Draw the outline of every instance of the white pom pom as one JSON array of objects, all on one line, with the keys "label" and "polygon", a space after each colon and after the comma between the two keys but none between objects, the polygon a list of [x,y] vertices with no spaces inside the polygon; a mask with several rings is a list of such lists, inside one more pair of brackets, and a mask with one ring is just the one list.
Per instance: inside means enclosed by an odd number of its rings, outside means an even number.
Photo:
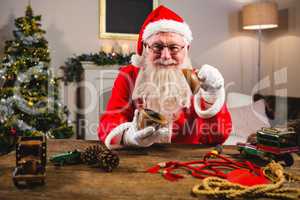
[{"label": "white pom pom", "polygon": [[134,54],[133,56],[132,54],[131,60],[131,64],[138,67],[139,66],[141,65],[142,60],[142,56],[137,55],[139,54]]}]

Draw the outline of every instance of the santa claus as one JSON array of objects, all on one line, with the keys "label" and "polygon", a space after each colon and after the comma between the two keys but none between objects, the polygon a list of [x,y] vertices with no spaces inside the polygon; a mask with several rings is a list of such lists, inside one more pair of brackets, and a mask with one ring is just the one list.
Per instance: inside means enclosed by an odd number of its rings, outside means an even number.
[{"label": "santa claus", "polygon": [[[220,72],[215,68],[208,65],[204,65],[199,69],[193,69],[191,65],[188,53],[192,39],[192,34],[189,27],[180,16],[164,6],[159,6],[148,16],[140,30],[137,46],[137,54],[133,56],[131,65],[122,67],[115,81],[110,99],[105,112],[100,118],[98,130],[99,138],[110,148],[118,148],[127,146],[146,147],[159,142],[166,142],[192,144],[220,144],[224,142],[230,134],[232,126],[230,115],[225,104],[225,99],[224,80]],[[156,112],[165,117],[167,121],[167,126],[158,128],[151,126],[147,126],[142,128],[138,127],[138,119],[139,111],[146,108]],[[189,84],[183,73],[183,69],[191,69],[201,81],[200,88],[193,93]]]}]

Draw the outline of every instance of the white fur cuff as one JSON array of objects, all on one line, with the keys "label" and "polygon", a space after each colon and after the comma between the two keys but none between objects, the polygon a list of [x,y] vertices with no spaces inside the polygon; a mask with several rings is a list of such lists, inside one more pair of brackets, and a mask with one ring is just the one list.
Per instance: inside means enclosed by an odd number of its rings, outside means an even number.
[{"label": "white fur cuff", "polygon": [[194,97],[194,107],[195,111],[198,115],[198,116],[206,119],[214,116],[220,111],[223,106],[225,102],[225,91],[224,87],[223,87],[219,89],[219,90],[216,94],[216,100],[212,106],[206,110],[202,110],[201,107],[201,92],[198,92]]},{"label": "white fur cuff", "polygon": [[117,136],[121,137],[125,130],[132,126],[132,122],[127,122],[122,124],[121,124],[113,129],[107,136],[105,140],[105,145],[106,145],[108,149],[115,149],[123,147],[121,144],[113,144],[112,146],[111,142],[114,137],[119,137]]}]

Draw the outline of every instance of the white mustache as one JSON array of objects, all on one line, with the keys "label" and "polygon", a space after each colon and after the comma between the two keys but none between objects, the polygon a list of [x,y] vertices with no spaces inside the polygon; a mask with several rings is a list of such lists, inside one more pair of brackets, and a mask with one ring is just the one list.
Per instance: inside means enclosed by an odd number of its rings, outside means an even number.
[{"label": "white mustache", "polygon": [[166,60],[161,58],[160,58],[156,60],[155,59],[154,64],[159,65],[176,65],[177,63],[175,60],[171,59]]}]

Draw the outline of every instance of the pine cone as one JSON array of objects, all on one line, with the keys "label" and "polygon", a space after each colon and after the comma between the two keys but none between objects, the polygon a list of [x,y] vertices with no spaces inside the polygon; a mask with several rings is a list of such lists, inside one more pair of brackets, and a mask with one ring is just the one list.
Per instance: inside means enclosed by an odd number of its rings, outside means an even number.
[{"label": "pine cone", "polygon": [[98,155],[98,161],[99,167],[103,169],[108,172],[110,172],[119,165],[119,159],[118,155],[111,151],[107,148],[105,147],[106,149]]},{"label": "pine cone", "polygon": [[100,145],[95,145],[91,146],[87,148],[86,149],[81,155],[81,158],[82,162],[83,162],[89,165],[97,164],[98,160],[98,155],[99,155],[103,152],[105,148],[104,147],[106,146]]},{"label": "pine cone", "polygon": [[119,159],[118,155],[113,152],[107,148],[104,144],[100,143],[100,144],[88,147],[81,155],[81,160],[85,163],[89,165],[94,165],[103,169],[108,172],[110,172],[119,165]]}]

